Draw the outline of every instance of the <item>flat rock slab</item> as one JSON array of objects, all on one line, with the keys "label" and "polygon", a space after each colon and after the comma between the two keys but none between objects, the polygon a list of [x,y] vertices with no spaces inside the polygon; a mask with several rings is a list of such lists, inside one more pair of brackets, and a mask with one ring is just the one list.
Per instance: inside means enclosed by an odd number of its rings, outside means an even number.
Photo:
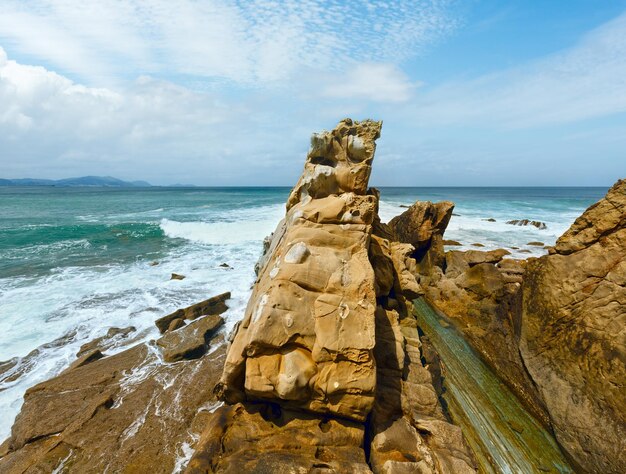
[{"label": "flat rock slab", "polygon": [[172,473],[185,454],[185,446],[192,444],[206,423],[206,418],[216,405],[213,388],[221,373],[225,352],[224,345],[198,359],[183,361],[177,364],[163,364],[155,347],[149,344],[139,344],[125,351],[64,372],[58,376],[33,387],[27,391],[22,409],[12,429],[12,437],[0,448],[0,472],[7,474],[30,472],[123,473]]},{"label": "flat rock slab", "polygon": [[188,320],[194,320],[204,315],[218,315],[226,311],[228,308],[225,303],[231,296],[231,292],[226,292],[185,308],[180,309],[170,314],[156,320],[155,323],[161,333],[165,333],[173,320],[177,319]]},{"label": "flat rock slab", "polygon": [[218,315],[209,315],[201,318],[185,326],[174,331],[169,331],[156,342],[158,346],[162,348],[163,357],[166,362],[173,362],[185,359],[194,359],[202,356],[207,351],[209,346],[208,341],[218,328],[224,324],[224,320]]}]

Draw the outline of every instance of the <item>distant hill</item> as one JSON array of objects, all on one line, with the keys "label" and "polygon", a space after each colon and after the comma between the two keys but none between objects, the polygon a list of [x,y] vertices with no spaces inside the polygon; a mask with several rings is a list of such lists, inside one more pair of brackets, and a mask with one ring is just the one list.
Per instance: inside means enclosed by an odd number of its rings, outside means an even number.
[{"label": "distant hill", "polygon": [[99,176],[86,176],[84,177],[69,178],[57,180],[25,178],[21,179],[0,179],[0,186],[45,186],[68,187],[78,187],[91,186],[95,187],[99,186],[104,187],[151,187],[152,185],[145,181],[134,181],[130,182],[121,180],[110,176],[103,177]]}]

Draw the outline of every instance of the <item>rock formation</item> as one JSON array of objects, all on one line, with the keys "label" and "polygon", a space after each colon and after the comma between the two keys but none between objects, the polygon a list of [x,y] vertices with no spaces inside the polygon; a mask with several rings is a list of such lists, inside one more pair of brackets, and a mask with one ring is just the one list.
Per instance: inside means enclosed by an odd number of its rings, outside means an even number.
[{"label": "rock formation", "polygon": [[444,255],[444,248],[443,235],[452,216],[454,204],[448,201],[444,201],[436,203],[421,201],[416,201],[408,210],[392,219],[388,224],[394,240],[411,244],[415,249],[412,256],[419,262],[424,262],[423,265],[442,266]]},{"label": "rock formation", "polygon": [[303,174],[289,196],[286,217],[277,227],[257,268],[258,276],[246,313],[232,340],[218,391],[228,404],[214,412],[187,472],[277,472],[287,463],[294,472],[475,472],[460,430],[446,421],[429,373],[421,364],[419,338],[409,302],[422,291],[409,270],[414,264],[411,245],[390,241],[377,216],[378,192],[367,187],[381,122],[355,122],[343,120],[334,131],[313,135]]},{"label": "rock formation", "polygon": [[585,471],[599,473],[622,473],[626,462],[626,180],[620,180],[610,189],[605,198],[593,205],[558,239],[552,255],[529,260],[524,276],[523,301],[520,348],[526,366],[544,399],[558,440],[565,449]]},{"label": "rock formation", "polygon": [[[505,258],[507,251],[448,251],[441,266],[430,258],[417,263],[421,273],[418,278],[428,300],[451,319],[468,341],[527,406],[535,416],[553,429],[559,442],[572,461],[586,472],[620,473],[626,462],[626,389],[626,330],[624,325],[626,312],[626,180],[621,180],[613,186],[605,198],[589,208],[549,250],[550,255],[521,261]],[[432,224],[425,222],[426,232]]]},{"label": "rock formation", "polygon": [[[223,322],[219,315],[199,316],[194,322],[180,329],[169,332],[155,343],[139,344],[116,354],[107,356],[101,352],[109,347],[110,339],[100,338],[81,350],[79,359],[59,375],[26,391],[23,407],[12,428],[11,437],[0,446],[0,472],[8,474],[30,472],[70,472],[91,473],[112,472],[127,473],[136,472],[169,473],[182,466],[190,446],[199,435],[208,414],[217,404],[212,389],[219,379],[225,355],[223,336],[215,331]],[[179,354],[177,363],[164,363],[162,358],[168,354]],[[189,346],[196,344],[200,337],[203,350],[188,351]],[[112,328],[111,336],[127,335],[128,331]],[[189,314],[194,311],[187,308],[183,313]]]}]

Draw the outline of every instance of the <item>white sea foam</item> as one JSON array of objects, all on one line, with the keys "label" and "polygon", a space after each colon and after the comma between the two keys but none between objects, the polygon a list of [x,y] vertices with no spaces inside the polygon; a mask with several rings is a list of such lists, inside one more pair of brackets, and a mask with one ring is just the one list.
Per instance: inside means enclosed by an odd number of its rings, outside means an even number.
[{"label": "white sea foam", "polygon": [[[57,374],[73,361],[80,346],[91,339],[104,335],[110,327],[135,326],[141,340],[148,340],[159,335],[153,320],[176,309],[230,290],[233,297],[228,301],[229,311],[225,314],[226,330],[230,330],[237,320],[242,318],[254,277],[253,267],[262,250],[262,239],[268,232],[268,225],[256,230],[256,222],[248,222],[250,240],[242,240],[224,245],[205,245],[191,241],[186,245],[176,247],[155,266],[150,266],[147,261],[139,261],[133,264],[92,267],[67,267],[42,277],[0,279],[0,308],[3,316],[0,320],[0,333],[6,335],[0,341],[0,361],[25,356],[39,346],[39,352],[31,361],[23,375],[11,383],[0,383],[0,439],[8,436],[14,418],[21,408],[23,395],[26,389]],[[57,347],[41,347],[47,343],[68,334],[75,334]],[[186,277],[183,281],[170,280],[170,273],[183,273]],[[107,352],[111,354],[124,348],[121,346]],[[231,268],[219,267],[226,262]]]},{"label": "white sea foam", "polygon": [[256,208],[254,215],[245,215],[247,212],[238,212],[234,221],[232,216],[220,216],[212,222],[193,221],[189,222],[181,222],[164,218],[159,225],[167,237],[178,238],[206,244],[236,244],[246,242],[255,242],[274,231],[277,223],[284,215],[284,206],[269,206],[265,208]]}]

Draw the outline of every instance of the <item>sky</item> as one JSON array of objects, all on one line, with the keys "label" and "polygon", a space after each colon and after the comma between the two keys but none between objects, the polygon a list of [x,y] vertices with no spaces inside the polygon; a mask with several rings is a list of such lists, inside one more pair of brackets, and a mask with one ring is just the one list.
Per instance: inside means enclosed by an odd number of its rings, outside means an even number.
[{"label": "sky", "polygon": [[0,178],[59,178],[89,175],[106,175],[164,185],[181,183],[212,186],[293,185],[302,171],[311,133],[331,128],[343,118],[384,120],[370,184],[381,186],[606,186],[626,176],[626,0],[493,0],[333,1],[45,0],[1,0],[0,5]]}]

